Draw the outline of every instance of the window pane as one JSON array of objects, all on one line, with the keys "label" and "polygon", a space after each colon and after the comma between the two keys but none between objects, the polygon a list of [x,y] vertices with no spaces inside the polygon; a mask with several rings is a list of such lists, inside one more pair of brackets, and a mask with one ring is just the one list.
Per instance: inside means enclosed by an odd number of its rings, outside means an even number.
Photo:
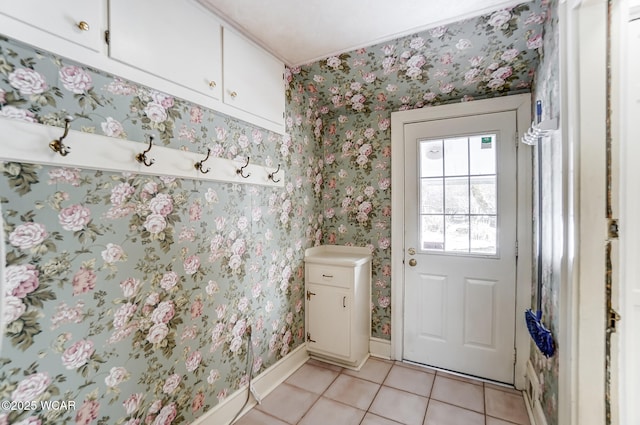
[{"label": "window pane", "polygon": [[428,140],[424,141],[420,141],[420,177],[439,177],[443,175],[443,155],[442,140]]},{"label": "window pane", "polygon": [[470,177],[470,193],[471,197],[470,202],[470,210],[471,214],[496,214],[497,209],[496,196],[496,176],[483,176],[481,177]]},{"label": "window pane", "polygon": [[438,250],[442,251],[444,247],[444,218],[440,215],[423,215],[421,218],[421,248],[424,250]]},{"label": "window pane", "polygon": [[454,215],[452,216],[445,216],[445,251],[462,252],[469,252],[469,216],[463,215]]},{"label": "window pane", "polygon": [[454,178],[445,178],[445,214],[469,214],[469,188],[468,177],[456,177]]},{"label": "window pane", "polygon": [[496,174],[496,134],[490,134],[488,135],[484,135],[474,136],[469,138],[470,162],[470,175],[487,174]]},{"label": "window pane", "polygon": [[468,164],[469,158],[467,138],[460,138],[444,139],[445,176],[459,176],[468,175]]},{"label": "window pane", "polygon": [[420,201],[421,207],[421,214],[442,214],[444,209],[443,188],[443,178],[429,178],[427,179],[421,179],[421,197]]},{"label": "window pane", "polygon": [[497,249],[496,241],[497,235],[497,221],[496,216],[490,216],[472,216],[470,229],[471,231],[471,252],[487,254],[497,254]]}]

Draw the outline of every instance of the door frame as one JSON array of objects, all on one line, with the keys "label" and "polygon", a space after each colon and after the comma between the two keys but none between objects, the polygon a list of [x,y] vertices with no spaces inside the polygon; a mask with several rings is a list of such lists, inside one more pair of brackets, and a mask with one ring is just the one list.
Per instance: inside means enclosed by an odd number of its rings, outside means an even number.
[{"label": "door frame", "polygon": [[[639,126],[634,119],[634,107],[638,89],[636,84],[635,92],[628,90],[620,90],[621,129],[620,146],[620,222],[624,225],[620,233],[620,281],[619,301],[620,313],[623,319],[620,323],[620,344],[618,376],[620,408],[619,424],[638,423],[640,419],[640,409],[637,405],[637,398],[640,393],[640,368],[635,357],[640,350],[640,345],[635,337],[636,328],[640,315],[635,311],[634,296],[637,296],[637,280],[640,275],[640,266],[636,260],[640,255],[640,240],[636,237],[640,231],[637,218],[640,213],[640,197],[634,189],[636,183],[640,177],[640,170],[635,162],[640,156],[640,146],[635,142],[640,135]],[[640,21],[640,0],[628,1],[622,0],[621,7],[619,47],[620,86],[629,88],[634,77],[630,70],[633,63],[636,68],[639,59],[630,57],[634,47],[629,41],[630,21]]]},{"label": "door frame", "polygon": [[405,111],[391,112],[391,139],[392,145],[391,178],[391,200],[393,213],[391,217],[391,302],[391,358],[395,360],[403,360],[404,308],[404,216],[405,194],[404,171],[404,125],[417,122],[453,118],[490,113],[516,111],[516,139],[512,142],[518,144],[517,157],[518,166],[517,185],[517,220],[518,258],[516,274],[516,292],[515,367],[514,386],[519,389],[524,389],[525,383],[526,365],[530,355],[530,339],[523,316],[525,310],[531,307],[533,219],[532,214],[532,152],[531,147],[520,142],[520,136],[531,125],[531,94],[515,95]]}]

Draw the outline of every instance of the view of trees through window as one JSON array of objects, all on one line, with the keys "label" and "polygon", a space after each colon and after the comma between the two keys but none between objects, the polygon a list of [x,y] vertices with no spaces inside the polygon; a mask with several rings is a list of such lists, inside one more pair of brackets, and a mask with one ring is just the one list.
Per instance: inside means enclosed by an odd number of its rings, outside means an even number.
[{"label": "view of trees through window", "polygon": [[496,168],[496,134],[487,134],[443,139],[419,140],[420,164],[420,208],[421,250],[492,255],[497,254],[497,191]]}]

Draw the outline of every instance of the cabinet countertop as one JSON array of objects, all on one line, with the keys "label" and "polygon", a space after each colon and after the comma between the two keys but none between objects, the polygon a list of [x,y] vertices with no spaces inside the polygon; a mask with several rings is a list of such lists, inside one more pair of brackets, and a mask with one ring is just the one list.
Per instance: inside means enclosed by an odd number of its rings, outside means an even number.
[{"label": "cabinet countertop", "polygon": [[305,256],[304,261],[309,264],[319,264],[339,266],[359,266],[371,260],[371,255],[368,248],[347,246],[327,245],[310,248],[305,251]]}]

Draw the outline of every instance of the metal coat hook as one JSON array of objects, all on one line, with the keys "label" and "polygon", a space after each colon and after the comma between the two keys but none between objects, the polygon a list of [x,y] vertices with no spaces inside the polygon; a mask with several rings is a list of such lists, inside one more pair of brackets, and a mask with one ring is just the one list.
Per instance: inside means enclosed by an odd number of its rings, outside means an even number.
[{"label": "metal coat hook", "polygon": [[70,116],[64,117],[65,125],[64,132],[62,136],[58,139],[54,140],[50,142],[49,146],[53,151],[58,153],[62,156],[68,155],[70,151],[70,147],[64,145],[63,141],[67,136],[70,129],[70,123],[74,118]]},{"label": "metal coat hook", "polygon": [[282,179],[275,180],[274,178],[275,174],[276,174],[279,172],[280,168],[280,164],[278,164],[278,169],[273,172],[269,174],[268,175],[268,179],[269,179],[275,183],[281,182],[279,181]]},{"label": "metal coat hook", "polygon": [[250,173],[244,174],[244,170],[249,164],[250,157],[247,157],[247,159],[246,164],[242,167],[236,170],[236,173],[242,177],[244,178],[248,178],[251,174]]},{"label": "metal coat hook", "polygon": [[208,160],[209,157],[212,149],[208,148],[206,157],[202,160],[198,162],[197,161],[194,165],[195,168],[204,174],[208,173],[210,170],[210,168],[203,169],[203,163]]},{"label": "metal coat hook", "polygon": [[138,162],[142,163],[146,166],[151,166],[155,161],[155,159],[151,159],[149,162],[146,156],[146,155],[152,148],[153,135],[149,135],[149,147],[141,153],[137,154],[135,158]]}]

